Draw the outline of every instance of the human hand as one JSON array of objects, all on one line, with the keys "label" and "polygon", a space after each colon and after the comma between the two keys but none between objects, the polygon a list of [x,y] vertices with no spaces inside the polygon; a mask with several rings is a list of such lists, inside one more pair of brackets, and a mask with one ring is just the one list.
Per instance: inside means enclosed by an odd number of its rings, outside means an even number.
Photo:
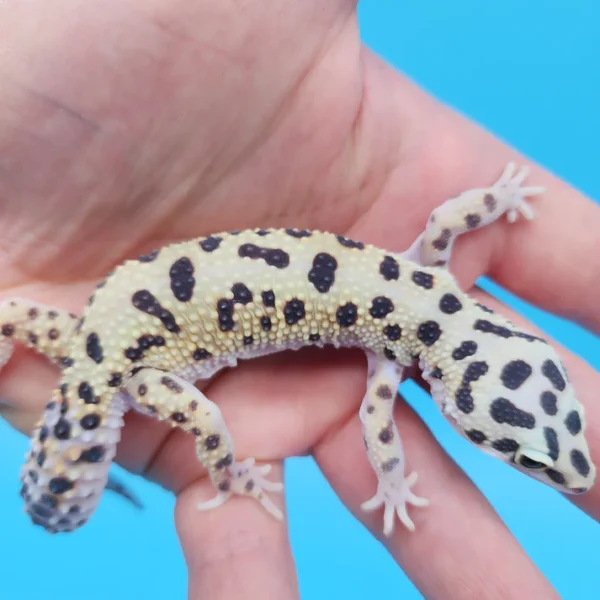
[{"label": "human hand", "polygon": [[[280,225],[331,230],[396,251],[409,247],[433,207],[464,189],[493,182],[508,160],[522,161],[500,143],[426,96],[359,45],[353,2],[287,2],[274,13],[257,2],[246,3],[234,17],[231,7],[188,2],[104,2],[102,7],[64,0],[49,8],[37,1],[4,8],[0,37],[11,53],[0,56],[2,120],[0,154],[10,161],[0,180],[2,206],[2,297],[19,295],[80,312],[95,282],[118,262],[167,242],[221,230]],[[357,507],[374,492],[375,479],[364,456],[357,413],[364,388],[365,360],[354,352],[310,351],[253,361],[220,376],[203,390],[221,406],[241,456],[252,455],[270,462],[312,452],[342,501],[379,537],[381,514],[363,515]],[[383,542],[427,598],[475,597],[552,597],[552,591],[479,492],[442,451],[408,407],[402,405],[397,414],[411,468],[420,472],[419,488],[433,506],[415,514],[416,536],[397,528],[396,536]],[[177,525],[190,570],[190,597],[233,597],[232,568],[245,582],[244,595],[285,599],[298,596],[286,530],[252,503],[236,498],[214,512],[197,513],[195,503],[211,495],[187,435],[131,413],[120,445],[119,463],[178,493]],[[597,246],[598,209],[586,199],[539,169],[530,178],[549,190],[536,204],[537,220],[522,227],[499,224],[459,240],[452,266],[465,290],[485,271],[507,288],[542,306],[600,331],[600,315],[592,299],[598,297]],[[20,351],[0,375],[0,395],[12,403],[5,416],[26,432],[46,401],[57,374],[40,359]],[[563,358],[586,409],[593,456],[598,456],[599,415],[590,399],[599,375],[566,351]],[[595,489],[573,501],[598,519],[600,493]],[[455,542],[465,528],[480,530],[481,543],[468,548]],[[550,246],[561,259],[546,269]],[[496,573],[495,557],[503,554],[504,571]],[[36,23],[45,25],[27,36]]]}]

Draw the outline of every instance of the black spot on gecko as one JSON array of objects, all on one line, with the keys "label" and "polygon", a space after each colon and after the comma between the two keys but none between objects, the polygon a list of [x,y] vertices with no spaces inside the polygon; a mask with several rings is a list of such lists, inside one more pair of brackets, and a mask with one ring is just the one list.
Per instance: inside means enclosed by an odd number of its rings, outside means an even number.
[{"label": "black spot on gecko", "polygon": [[513,453],[517,451],[520,445],[513,439],[507,438],[501,438],[503,439],[496,440],[492,443],[492,447],[498,451],[504,453]]},{"label": "black spot on gecko", "polygon": [[509,338],[513,335],[511,331],[507,328],[503,326],[498,326],[487,320],[480,319],[475,322],[474,326],[474,330],[480,331],[486,333],[491,333],[498,336],[505,338]]},{"label": "black spot on gecko", "polygon": [[227,454],[226,456],[221,459],[214,465],[217,470],[221,470],[232,465],[233,463],[233,455],[231,454]]},{"label": "black spot on gecko", "polygon": [[36,458],[36,463],[37,463],[39,467],[43,467],[43,465],[46,459],[46,454],[45,450],[42,449],[38,454]]},{"label": "black spot on gecko", "polygon": [[70,439],[71,430],[71,426],[70,422],[65,419],[61,417],[57,422],[54,427],[53,432],[54,430],[54,436],[58,439],[63,441]]},{"label": "black spot on gecko", "polygon": [[442,297],[439,303],[439,307],[442,312],[446,314],[454,314],[462,309],[462,304],[455,295],[450,293],[445,293]]},{"label": "black spot on gecko", "polygon": [[83,451],[80,455],[79,460],[84,462],[93,463],[98,463],[103,461],[106,453],[105,447],[100,445],[96,445],[89,448]]},{"label": "black spot on gecko", "polygon": [[285,229],[285,233],[290,236],[294,238],[303,238],[310,237],[313,235],[312,234],[309,230],[305,229],[301,229],[287,228],[289,229]]},{"label": "black spot on gecko", "polygon": [[[48,508],[41,504],[37,503],[31,506],[31,513],[40,517],[46,519],[52,516],[52,511]],[[37,523],[44,525],[44,522],[37,520]],[[36,522],[33,518],[32,521]]]},{"label": "black spot on gecko", "polygon": [[48,436],[48,428],[46,425],[42,425],[39,432],[39,439],[40,443],[44,443]]},{"label": "black spot on gecko", "polygon": [[352,249],[356,249],[363,250],[365,246],[361,241],[355,241],[340,235],[337,235],[336,238],[341,245],[348,248]]},{"label": "black spot on gecko", "polygon": [[208,359],[212,356],[211,352],[204,348],[196,348],[194,351],[193,355],[193,359],[197,361],[202,360]]},{"label": "black spot on gecko", "polygon": [[549,391],[544,391],[540,397],[540,403],[545,413],[551,416],[557,415],[557,397],[553,392]]},{"label": "black spot on gecko", "polygon": [[492,194],[488,193],[484,195],[484,203],[487,209],[490,213],[494,211],[497,205],[497,202],[495,198]]},{"label": "black spot on gecko", "polygon": [[388,444],[392,442],[394,438],[393,424],[390,420],[387,425],[380,431],[378,437],[380,441],[384,444]]},{"label": "black spot on gecko", "polygon": [[86,352],[89,357],[95,362],[99,365],[103,360],[103,351],[101,343],[98,335],[94,331],[87,336],[86,343]]},{"label": "black spot on gecko", "polygon": [[263,331],[270,331],[272,327],[272,323],[270,318],[267,316],[263,316],[260,320],[261,327]]},{"label": "black spot on gecko", "polygon": [[180,328],[175,319],[174,315],[169,311],[162,307],[152,293],[147,290],[143,289],[135,292],[132,297],[132,303],[135,308],[145,313],[158,318],[166,329],[173,333],[180,333]]},{"label": "black spot on gecko", "polygon": [[590,466],[587,460],[581,451],[573,449],[570,454],[571,463],[577,472],[584,477],[587,477],[590,471]]},{"label": "black spot on gecko", "polygon": [[179,394],[184,391],[182,386],[173,379],[167,376],[163,376],[160,381],[162,385],[166,387],[170,391],[174,393]]},{"label": "black spot on gecko", "polygon": [[256,235],[263,237],[269,235],[271,231],[263,229],[259,229],[255,231]]},{"label": "black spot on gecko", "polygon": [[465,223],[468,229],[473,229],[477,227],[481,223],[481,219],[480,215],[476,214],[468,214],[465,218]]},{"label": "black spot on gecko", "polygon": [[452,235],[450,229],[444,228],[439,237],[432,242],[433,248],[439,251],[444,251],[447,247]]},{"label": "black spot on gecko", "polygon": [[559,391],[563,391],[566,387],[566,383],[556,364],[551,360],[548,359],[543,363],[542,368],[542,374],[552,383],[553,387]]},{"label": "black spot on gecko", "polygon": [[53,509],[57,507],[58,505],[58,501],[56,497],[52,495],[48,494],[42,494],[40,498],[40,503],[47,507],[48,508]]},{"label": "black spot on gecko", "polygon": [[391,341],[396,341],[400,339],[402,334],[402,330],[400,326],[396,324],[391,325],[387,325],[383,330],[384,335]]},{"label": "black spot on gecko", "polygon": [[524,339],[530,342],[540,342],[544,344],[547,344],[546,340],[540,337],[536,336],[523,332],[518,331],[514,331],[510,334],[515,337]]},{"label": "black spot on gecko", "polygon": [[289,265],[290,259],[288,253],[281,249],[273,249],[260,247],[254,244],[247,243],[240,246],[238,250],[238,255],[243,258],[257,259],[261,259],[265,261],[267,265],[275,267],[280,269],[285,268]]},{"label": "black spot on gecko", "polygon": [[325,293],[329,291],[335,282],[335,272],[338,266],[336,259],[330,254],[322,252],[317,254],[313,260],[312,267],[308,274],[308,281],[321,293]]},{"label": "black spot on gecko", "polygon": [[28,313],[27,313],[30,320],[34,320],[37,318],[39,314],[39,310],[38,309],[34,307],[29,309]]},{"label": "black spot on gecko", "polygon": [[474,341],[468,340],[461,343],[461,345],[454,349],[452,353],[452,358],[457,361],[462,360],[465,358],[472,356],[476,353],[478,348],[477,344]]},{"label": "black spot on gecko", "polygon": [[371,307],[369,310],[369,314],[375,319],[380,319],[384,318],[394,310],[394,305],[392,301],[388,298],[384,296],[379,296],[374,298],[373,298]]},{"label": "black spot on gecko", "polygon": [[500,376],[501,381],[504,386],[505,387],[511,390],[517,390],[527,380],[532,373],[532,368],[529,364],[522,360],[515,360],[506,364],[503,369]]},{"label": "black spot on gecko", "polygon": [[376,391],[376,396],[381,399],[388,400],[393,398],[394,394],[392,389],[389,385],[381,384]]},{"label": "black spot on gecko", "polygon": [[289,325],[293,325],[297,323],[305,317],[305,307],[304,302],[298,299],[294,298],[285,304],[283,311],[286,323]]},{"label": "black spot on gecko", "polygon": [[434,282],[433,275],[426,273],[422,271],[414,271],[412,274],[412,281],[417,285],[425,289],[429,289],[433,288]]},{"label": "black spot on gecko", "polygon": [[111,374],[111,375],[106,384],[110,387],[117,387],[121,386],[122,382],[122,375],[119,373],[115,372]]},{"label": "black spot on gecko", "polygon": [[554,429],[550,427],[544,427],[544,434],[548,448],[548,454],[552,460],[556,461],[558,459],[560,451],[558,439],[558,435]]},{"label": "black spot on gecko", "polygon": [[388,473],[390,472],[399,464],[400,460],[399,458],[392,458],[387,461],[381,465],[381,468],[383,472]]},{"label": "black spot on gecko", "polygon": [[98,427],[101,421],[101,416],[95,413],[90,414],[86,415],[80,420],[81,427],[86,430],[92,430]]},{"label": "black spot on gecko", "polygon": [[246,345],[251,345],[253,342],[253,336],[249,335],[250,336],[244,336],[243,341],[243,345],[248,346]]},{"label": "black spot on gecko", "polygon": [[486,362],[482,361],[475,361],[469,365],[465,371],[461,384],[457,390],[455,397],[457,407],[463,412],[467,414],[471,413],[474,409],[474,400],[471,393],[471,386],[470,384],[486,374],[489,368]]},{"label": "black spot on gecko", "polygon": [[14,333],[15,329],[13,324],[8,323],[6,323],[2,325],[1,332],[3,336],[7,337],[11,337]]},{"label": "black spot on gecko", "polygon": [[520,427],[532,430],[535,426],[535,418],[533,414],[520,409],[507,399],[501,397],[496,399],[491,403],[490,410],[491,417],[498,423],[504,423],[516,427]]},{"label": "black spot on gecko", "polygon": [[51,328],[48,332],[48,338],[53,341],[57,340],[60,336],[60,334],[59,330],[55,328]]},{"label": "black spot on gecko", "polygon": [[276,300],[274,292],[271,290],[267,290],[269,291],[263,291],[261,295],[263,303],[265,307],[275,307],[275,302]]},{"label": "black spot on gecko", "polygon": [[194,271],[194,267],[190,259],[184,256],[175,261],[169,270],[170,284],[171,289],[176,299],[182,302],[187,302],[192,298],[195,285]]},{"label": "black spot on gecko", "polygon": [[475,305],[484,312],[488,313],[489,314],[495,314],[493,310],[483,304],[479,303],[476,303]]},{"label": "black spot on gecko", "polygon": [[33,344],[36,345],[38,342],[38,337],[35,333],[31,332],[29,332],[28,335],[28,341]]},{"label": "black spot on gecko", "polygon": [[477,444],[482,444],[487,438],[484,433],[480,431],[475,429],[465,431],[466,436],[473,442]]},{"label": "black spot on gecko", "polygon": [[177,423],[180,424],[187,422],[187,419],[185,415],[181,412],[175,412],[170,415],[171,420],[172,420]]},{"label": "black spot on gecko", "polygon": [[233,303],[230,299],[223,298],[217,301],[217,310],[219,323],[219,327],[221,331],[229,331],[233,330],[235,323],[233,319]]},{"label": "black spot on gecko", "polygon": [[559,485],[563,485],[567,482],[566,481],[563,475],[559,472],[551,468],[547,468],[545,471],[546,474],[550,480]]},{"label": "black spot on gecko", "polygon": [[139,396],[144,396],[147,392],[147,385],[145,384],[140,384],[137,391]]},{"label": "black spot on gecko", "polygon": [[314,342],[316,342],[320,340],[320,334],[318,333],[311,333],[309,336],[309,341]]},{"label": "black spot on gecko", "polygon": [[159,253],[159,249],[154,249],[149,253],[144,255],[140,255],[138,258],[139,262],[146,263],[154,261],[157,257]]},{"label": "black spot on gecko", "polygon": [[438,367],[436,367],[430,372],[429,377],[432,378],[440,379],[443,377],[443,373],[441,369]]},{"label": "black spot on gecko", "polygon": [[432,345],[437,342],[441,335],[442,331],[439,325],[436,321],[431,320],[420,324],[417,330],[417,337],[424,345],[428,347]]},{"label": "black spot on gecko", "polygon": [[81,382],[78,388],[78,394],[79,398],[83,400],[87,404],[97,404],[101,401],[99,397],[95,396],[94,391],[91,385],[86,381]]},{"label": "black spot on gecko", "polygon": [[68,368],[74,365],[74,361],[72,358],[68,357],[62,357],[59,359],[59,364],[61,368]]},{"label": "black spot on gecko", "polygon": [[339,306],[336,312],[336,318],[337,322],[342,328],[349,327],[355,324],[358,316],[358,309],[356,305],[350,302],[346,303],[346,304]]},{"label": "black spot on gecko", "polygon": [[395,361],[396,360],[396,356],[394,352],[390,349],[386,347],[385,347],[383,352],[385,357],[389,360],[391,361]]},{"label": "black spot on gecko", "polygon": [[489,368],[488,364],[484,361],[475,361],[468,366],[463,377],[463,383],[468,383],[476,381],[480,379],[484,375],[488,372]]},{"label": "black spot on gecko", "polygon": [[210,451],[214,450],[219,447],[220,441],[220,437],[218,434],[214,434],[207,437],[204,443],[205,445],[206,450]]},{"label": "black spot on gecko", "polygon": [[233,284],[231,290],[234,296],[233,300],[234,304],[237,303],[244,305],[253,302],[253,294],[245,284],[240,282]]},{"label": "black spot on gecko", "polygon": [[565,419],[565,425],[570,434],[574,436],[581,432],[582,426],[581,421],[579,413],[575,410],[570,411]]},{"label": "black spot on gecko", "polygon": [[66,478],[64,477],[55,477],[49,480],[48,488],[52,494],[60,495],[70,490],[74,487],[74,483]]},{"label": "black spot on gecko", "polygon": [[208,252],[212,252],[217,249],[222,241],[221,237],[214,236],[210,236],[199,242],[199,244],[203,251]]},{"label": "black spot on gecko", "polygon": [[380,273],[386,281],[394,280],[398,280],[400,273],[400,269],[397,260],[392,257],[388,255],[384,257],[384,258],[380,264],[379,269]]}]

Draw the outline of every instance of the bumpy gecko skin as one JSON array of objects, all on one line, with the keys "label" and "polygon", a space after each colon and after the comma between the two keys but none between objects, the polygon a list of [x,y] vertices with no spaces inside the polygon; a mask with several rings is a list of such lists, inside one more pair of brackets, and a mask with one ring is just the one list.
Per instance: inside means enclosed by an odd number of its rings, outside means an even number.
[{"label": "bumpy gecko skin", "polygon": [[384,533],[390,536],[397,516],[411,531],[415,527],[407,512],[407,505],[425,506],[428,501],[412,493],[417,473],[405,474],[405,459],[392,411],[403,369],[417,360],[438,404],[460,433],[483,450],[562,492],[583,492],[593,484],[595,473],[586,442],[584,414],[556,352],[543,340],[525,332],[464,294],[446,268],[454,241],[459,234],[487,225],[506,214],[511,223],[520,211],[528,219],[534,215],[525,198],[542,193],[541,187],[521,187],[528,170],[516,172],[512,164],[490,188],[468,191],[433,210],[425,230],[405,254],[395,254],[335,234],[295,229],[270,229],[223,233],[168,246],[120,266],[97,288],[80,320],[59,310],[12,298],[0,305],[0,365],[9,359],[14,340],[46,355],[62,367],[61,383],[37,426],[22,477],[22,495],[32,521],[52,532],[71,531],[87,521],[97,506],[119,438],[125,411],[134,409],[167,421],[195,436],[198,458],[207,469],[216,489],[216,497],[197,506],[202,510],[217,507],[233,495],[252,496],[277,518],[283,517],[266,492],[281,491],[282,485],[265,479],[270,467],[236,459],[234,445],[218,407],[192,384],[244,359],[309,345],[360,346],[368,356],[368,378],[360,415],[368,458],[378,478],[377,493],[362,506],[366,510],[384,509]]}]

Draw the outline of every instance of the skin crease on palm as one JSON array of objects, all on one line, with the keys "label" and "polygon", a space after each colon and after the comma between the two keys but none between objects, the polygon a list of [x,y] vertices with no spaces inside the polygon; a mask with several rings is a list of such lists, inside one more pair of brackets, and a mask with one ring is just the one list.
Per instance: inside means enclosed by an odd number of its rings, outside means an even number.
[{"label": "skin crease on palm", "polygon": [[[508,161],[531,163],[420,90],[360,45],[355,3],[281,0],[276,8],[261,1],[107,0],[101,4],[75,0],[7,2],[0,7],[0,297],[21,296],[80,312],[97,281],[118,262],[165,243],[223,230],[265,226],[307,227],[335,231],[397,252],[407,248],[423,227],[431,208],[466,189],[492,184]],[[361,353],[319,350],[253,360],[201,387],[221,406],[240,455],[276,463],[287,456],[313,454],[333,488],[355,516],[379,538],[383,522],[380,512],[365,514],[358,509],[377,485],[362,446],[358,410],[365,389],[366,361]],[[427,599],[559,598],[477,489],[445,453],[410,408],[399,401],[396,418],[407,448],[408,468],[420,473],[417,491],[431,500],[431,506],[411,512],[418,530],[412,535],[399,526],[386,547]],[[189,569],[189,598],[299,598],[294,565],[285,527],[264,513],[258,504],[237,497],[215,511],[197,512],[195,504],[212,495],[189,436],[140,415],[128,414],[118,457],[119,463],[177,493],[176,523]],[[537,218],[531,223],[499,223],[459,239],[451,267],[467,291],[482,272],[528,300],[600,332],[600,264],[592,262],[600,253],[600,211],[594,203],[536,166],[529,180],[549,190],[535,202]],[[42,359],[20,349],[0,376],[3,415],[21,431],[29,432],[57,379],[57,372]],[[600,374],[565,349],[562,356],[586,410],[592,457],[600,465],[600,407],[595,400]],[[600,518],[600,487],[570,499],[596,519]],[[479,532],[474,544],[458,543],[466,529]],[[505,307],[500,310],[521,324],[522,320]],[[276,467],[271,478],[281,477],[281,467]],[[473,291],[494,308],[494,301]]]}]

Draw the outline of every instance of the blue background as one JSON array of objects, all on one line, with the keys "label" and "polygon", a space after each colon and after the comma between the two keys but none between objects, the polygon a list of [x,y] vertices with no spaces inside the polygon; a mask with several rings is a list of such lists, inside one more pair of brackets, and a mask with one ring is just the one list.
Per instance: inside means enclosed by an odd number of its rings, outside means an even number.
[{"label": "blue background", "polygon": [[[600,6],[596,0],[504,0],[490,3],[479,0],[422,0],[418,2],[364,0],[359,8],[362,38],[373,49],[433,93],[593,197],[600,197],[598,140],[600,136],[599,30]],[[172,522],[173,498],[143,481],[122,475],[145,501],[146,511],[141,515],[110,494],[105,495],[100,510],[85,528],[69,536],[50,536],[30,525],[23,514],[17,478],[28,441],[0,423],[0,597],[17,599],[70,598],[105,599],[186,597],[186,572]],[[559,496],[485,456],[457,437],[438,413],[429,397],[409,382],[403,386],[409,400],[428,423],[441,443],[482,489],[527,552],[566,600],[600,598],[599,550],[600,527]],[[355,523],[329,489],[311,459],[298,459],[287,462],[287,495],[289,502],[291,534],[303,599],[390,597],[411,600],[422,597],[379,546]],[[513,300],[547,332],[600,368],[600,342],[588,333]]]}]

